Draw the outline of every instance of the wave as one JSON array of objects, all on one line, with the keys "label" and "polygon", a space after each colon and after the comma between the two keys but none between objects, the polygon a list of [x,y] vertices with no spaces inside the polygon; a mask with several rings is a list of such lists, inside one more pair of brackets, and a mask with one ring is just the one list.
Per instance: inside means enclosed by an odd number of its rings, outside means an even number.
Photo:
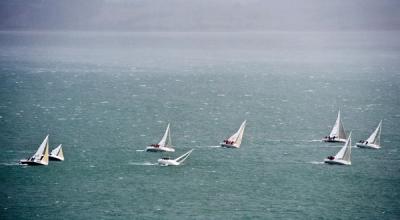
[{"label": "wave", "polygon": [[130,165],[145,166],[150,166],[157,165],[157,163],[145,162],[129,162]]}]

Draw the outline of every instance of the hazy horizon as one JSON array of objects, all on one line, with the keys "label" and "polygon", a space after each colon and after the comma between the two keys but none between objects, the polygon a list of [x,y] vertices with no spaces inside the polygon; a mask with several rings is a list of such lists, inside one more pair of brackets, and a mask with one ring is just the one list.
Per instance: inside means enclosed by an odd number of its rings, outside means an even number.
[{"label": "hazy horizon", "polygon": [[399,13],[400,1],[390,0],[379,1],[365,0],[346,1],[342,0],[325,1],[309,0],[291,1],[285,0],[281,1],[243,0],[215,1],[208,0],[200,1],[166,0],[89,0],[85,1],[71,0],[52,1],[48,0],[2,0],[0,4],[0,30],[64,30],[117,31],[352,31],[375,30],[400,30],[400,18]]}]

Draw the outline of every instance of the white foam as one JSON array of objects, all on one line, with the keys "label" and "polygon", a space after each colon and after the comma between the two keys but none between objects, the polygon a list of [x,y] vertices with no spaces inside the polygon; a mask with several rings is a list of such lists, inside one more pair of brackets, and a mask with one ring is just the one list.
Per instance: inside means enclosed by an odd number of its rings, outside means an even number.
[{"label": "white foam", "polygon": [[144,152],[146,150],[135,150],[138,152]]},{"label": "white foam", "polygon": [[129,162],[130,165],[146,166],[150,166],[157,165],[157,163],[145,162]]},{"label": "white foam", "polygon": [[322,140],[316,139],[312,139],[314,140],[310,140],[307,142],[322,142]]},{"label": "white foam", "polygon": [[324,164],[324,162],[318,161],[311,161],[308,163],[319,165],[320,164]]},{"label": "white foam", "polygon": [[214,145],[216,146],[207,146],[205,147],[214,148],[220,148],[222,146],[218,145]]},{"label": "white foam", "polygon": [[25,165],[23,164],[18,163],[14,162],[12,163],[0,163],[1,165],[6,166],[16,166]]}]

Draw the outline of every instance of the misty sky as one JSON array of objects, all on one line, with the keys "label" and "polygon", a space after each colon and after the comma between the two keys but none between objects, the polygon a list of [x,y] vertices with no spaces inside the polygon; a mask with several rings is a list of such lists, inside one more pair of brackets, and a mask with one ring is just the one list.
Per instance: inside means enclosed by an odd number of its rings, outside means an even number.
[{"label": "misty sky", "polygon": [[0,0],[0,29],[7,30],[94,30],[148,31],[236,31],[303,30],[356,30],[400,30],[400,0],[394,0],[255,0]]}]

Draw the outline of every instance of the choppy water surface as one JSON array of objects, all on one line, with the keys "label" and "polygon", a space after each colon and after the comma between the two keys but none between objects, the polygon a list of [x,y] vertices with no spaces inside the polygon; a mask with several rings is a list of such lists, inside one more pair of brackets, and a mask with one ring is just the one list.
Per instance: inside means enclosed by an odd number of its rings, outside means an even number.
[{"label": "choppy water surface", "polygon": [[[399,150],[400,98],[400,45],[395,32],[339,33],[78,33],[1,32],[0,37],[0,185],[1,189],[0,214],[1,219],[143,219],[385,219],[395,219],[400,217],[400,155]],[[320,143],[319,139],[328,134],[335,120],[338,108],[342,111],[343,121],[346,131],[353,131],[353,142],[366,138],[383,118],[382,150],[353,149],[352,158],[353,165],[348,167],[323,165],[323,158],[336,153],[341,145]],[[176,156],[194,147],[194,151],[183,167],[161,167],[155,164],[160,154],[143,152],[146,145],[159,141],[168,122],[171,123],[173,143],[176,147]],[[18,160],[32,155],[46,134],[50,134],[50,147],[63,143],[66,160],[62,162],[52,162],[46,167],[29,167],[17,165]],[[241,149],[225,149],[217,147],[219,142],[235,132],[245,118],[248,122]]]}]

